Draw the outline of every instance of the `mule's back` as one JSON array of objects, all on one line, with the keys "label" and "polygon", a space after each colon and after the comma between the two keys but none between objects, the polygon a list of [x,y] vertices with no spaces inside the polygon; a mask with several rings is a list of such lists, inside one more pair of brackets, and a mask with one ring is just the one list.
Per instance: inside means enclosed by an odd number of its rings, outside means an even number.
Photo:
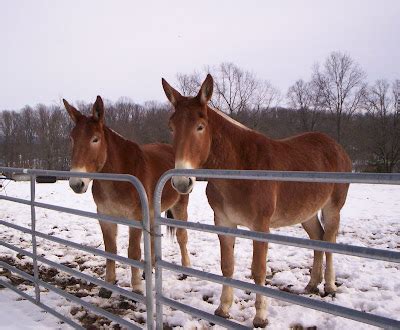
[{"label": "mule's back", "polygon": [[[258,161],[257,169],[284,171],[345,172],[351,172],[351,161],[344,149],[333,139],[323,133],[311,132],[280,140],[272,140],[267,138],[262,142],[265,148],[257,147],[265,152],[260,152],[261,157],[265,156],[265,159]],[[266,195],[272,194],[275,201],[272,215],[267,213],[272,211],[270,205],[267,205],[265,212],[267,216],[271,215],[270,224],[271,228],[291,225],[307,221],[319,211],[329,204],[340,210],[344,204],[349,186],[348,184],[277,181],[260,183],[258,193],[252,196],[256,201],[258,208],[262,209],[265,202]]]},{"label": "mule's back", "polygon": [[318,132],[308,132],[292,137],[280,140],[276,140],[273,144],[276,149],[274,153],[277,157],[272,157],[272,169],[292,171],[309,171],[332,172],[347,172],[351,171],[351,161],[344,149],[334,140],[325,134]]}]

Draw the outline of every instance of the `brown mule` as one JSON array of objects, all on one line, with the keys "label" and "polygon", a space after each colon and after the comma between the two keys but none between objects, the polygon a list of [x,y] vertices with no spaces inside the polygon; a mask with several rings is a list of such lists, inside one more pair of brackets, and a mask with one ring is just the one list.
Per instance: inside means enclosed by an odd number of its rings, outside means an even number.
[{"label": "brown mule", "polygon": [[[160,176],[166,171],[174,167],[174,157],[173,148],[166,144],[149,144],[140,146],[134,142],[125,139],[104,124],[104,107],[102,98],[98,95],[93,107],[93,114],[90,118],[83,115],[65,100],[64,105],[75,125],[71,133],[72,152],[71,171],[130,174],[136,176],[142,183],[146,191],[151,207],[155,186]],[[137,219],[141,219],[141,207],[138,193],[130,183],[99,180],[94,180],[92,190],[93,197],[99,214]],[[173,216],[178,219],[187,220],[187,210],[188,198],[177,193],[169,184],[162,196],[162,210],[170,210]],[[117,235],[117,225],[109,222],[99,221],[103,235],[105,250],[112,253],[117,253],[116,239]],[[140,246],[142,231],[139,229],[129,228],[128,257],[137,260],[141,260],[141,250]],[[181,252],[183,265],[190,266],[190,261],[187,249],[187,231],[179,228],[176,233]],[[77,193],[85,193],[91,180],[84,178],[70,178],[69,183],[71,188]],[[131,285],[134,291],[142,292],[142,283],[139,269],[132,267]],[[106,281],[114,284],[116,280],[115,267],[115,261],[107,259],[106,264]],[[150,209],[151,224],[154,224],[154,210]],[[152,247],[153,265],[154,263],[154,251]]]},{"label": "brown mule", "polygon": [[[213,78],[208,74],[196,97],[184,97],[163,79],[162,84],[167,97],[175,108],[169,123],[173,136],[176,168],[199,168],[222,169],[342,172],[351,172],[351,160],[341,146],[323,133],[306,133],[282,140],[273,140],[240,124],[219,111],[212,109],[207,105],[212,96],[213,88]],[[269,232],[270,228],[274,228],[301,223],[311,239],[335,242],[339,225],[340,211],[346,199],[349,184],[253,181],[212,179],[208,181],[206,192],[209,203],[214,212],[214,221],[216,225],[230,227],[244,226],[255,231]],[[256,284],[264,286],[266,274],[267,243],[253,241],[252,275]],[[234,246],[235,238],[220,235],[221,265],[222,272],[225,277],[232,277],[234,269]],[[323,252],[315,251],[310,281],[306,287],[306,291],[316,291],[318,284],[322,282]],[[264,296],[257,294],[255,303],[256,313],[253,323],[255,327],[264,327],[267,323],[267,302]],[[223,285],[219,308],[214,313],[227,318],[233,301],[233,288]],[[325,291],[332,294],[336,291],[332,254],[326,252]],[[174,177],[172,183],[176,190],[182,194],[191,193],[196,178]],[[322,209],[322,226],[316,214]]]}]

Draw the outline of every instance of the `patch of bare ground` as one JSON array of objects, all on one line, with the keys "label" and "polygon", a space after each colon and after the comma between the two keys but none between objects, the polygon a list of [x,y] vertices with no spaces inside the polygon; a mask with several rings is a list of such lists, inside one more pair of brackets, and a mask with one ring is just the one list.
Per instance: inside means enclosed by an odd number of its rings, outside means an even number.
[{"label": "patch of bare ground", "polygon": [[[107,299],[102,299],[98,297],[99,287],[86,281],[69,275],[54,268],[43,265],[39,265],[39,278],[44,281],[77,297],[90,299],[92,297],[96,298],[95,305],[113,314],[130,319],[135,322],[144,325],[146,320],[140,315],[134,315],[145,312],[144,308],[134,301],[125,297],[118,295],[114,295]],[[97,315],[80,306],[75,306],[70,307],[70,316],[81,324],[85,329],[121,329],[121,327],[105,317]],[[33,276],[33,264],[19,255],[15,258],[8,256],[0,256],[0,260]],[[14,286],[19,286],[21,290],[26,290],[34,286],[31,282],[26,280],[4,268],[0,268],[0,276],[6,277]],[[87,269],[100,276],[105,272],[98,266],[94,267],[83,267]],[[82,263],[78,262],[76,263],[64,263],[65,267],[76,268],[82,271]],[[93,303],[93,298],[89,303]]]}]

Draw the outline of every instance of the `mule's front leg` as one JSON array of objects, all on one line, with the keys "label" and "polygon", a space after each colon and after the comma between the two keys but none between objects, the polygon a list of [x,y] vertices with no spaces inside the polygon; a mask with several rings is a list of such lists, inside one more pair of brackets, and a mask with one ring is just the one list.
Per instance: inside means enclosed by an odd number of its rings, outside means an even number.
[{"label": "mule's front leg", "polygon": [[[234,267],[234,251],[235,237],[219,235],[221,255],[221,268],[223,276],[229,278],[233,277]],[[217,315],[225,318],[229,318],[229,310],[232,305],[233,301],[233,288],[224,284],[223,287],[220,299],[220,303],[219,307],[215,311],[215,315]]]},{"label": "mule's front leg", "polygon": [[[110,253],[117,254],[116,236],[117,234],[117,226],[116,224],[100,221],[99,221],[102,231],[105,248],[106,251]],[[116,283],[115,261],[110,259],[106,259],[106,272],[105,281],[112,284]],[[107,298],[111,296],[112,292],[102,287],[99,292],[100,297]]]},{"label": "mule's front leg", "polygon": [[[129,228],[129,237],[128,258],[135,260],[140,261],[141,257],[141,248],[140,246],[142,231],[141,229],[133,228]],[[140,269],[135,267],[131,267],[131,285],[133,291],[141,294],[143,293],[142,282],[142,278],[140,273]]]},{"label": "mule's front leg", "polygon": [[[266,272],[266,262],[268,243],[253,241],[253,250],[252,271],[252,275],[256,284],[261,286],[265,286]],[[256,314],[253,323],[254,327],[259,327],[264,328],[268,324],[267,313],[267,299],[264,295],[256,294],[256,303],[255,301]]]},{"label": "mule's front leg", "polygon": [[[191,265],[189,254],[187,249],[188,237],[187,230],[183,228],[178,228],[176,231],[176,235],[178,243],[180,248],[181,254],[181,262],[183,266],[190,267]],[[181,195],[179,200],[172,208],[172,214],[175,219],[178,219],[183,221],[187,221],[188,217],[187,209],[188,201],[188,195]]]}]

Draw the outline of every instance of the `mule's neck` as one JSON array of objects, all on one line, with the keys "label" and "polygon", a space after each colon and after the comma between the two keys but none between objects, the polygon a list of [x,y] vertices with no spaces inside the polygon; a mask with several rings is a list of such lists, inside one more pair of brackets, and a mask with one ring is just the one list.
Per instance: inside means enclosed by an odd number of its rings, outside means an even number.
[{"label": "mule's neck", "polygon": [[104,131],[107,147],[107,156],[106,161],[101,171],[101,172],[106,173],[113,173],[130,174],[135,175],[137,171],[138,166],[142,165],[143,158],[142,151],[139,145],[132,141],[126,139],[114,131],[107,127],[105,127]]},{"label": "mule's neck", "polygon": [[253,166],[252,161],[255,156],[250,154],[256,151],[257,147],[256,146],[261,138],[265,144],[269,139],[235,121],[226,115],[212,109],[208,107],[208,115],[211,132],[211,144],[209,156],[206,163],[204,164],[204,168],[217,169],[252,169]]}]

